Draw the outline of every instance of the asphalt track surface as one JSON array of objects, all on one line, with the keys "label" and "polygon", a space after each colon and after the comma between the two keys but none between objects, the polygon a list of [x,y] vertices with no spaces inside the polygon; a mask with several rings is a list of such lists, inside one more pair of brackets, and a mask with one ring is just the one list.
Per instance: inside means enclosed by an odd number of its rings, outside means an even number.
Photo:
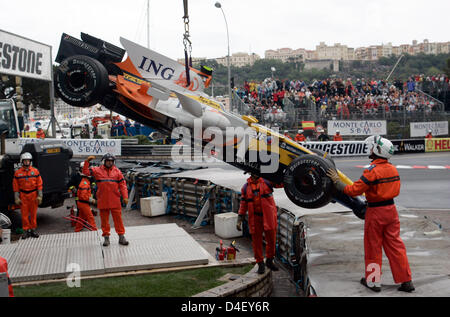
[{"label": "asphalt track surface", "polygon": [[[435,169],[423,168],[398,168],[399,173],[401,180],[401,193],[395,200],[397,205],[407,208],[416,209],[437,209],[450,210],[450,168]],[[437,153],[411,154],[396,155],[391,158],[390,162],[395,165],[410,166],[444,166],[442,167],[450,166],[450,152],[439,152]],[[361,176],[364,170],[361,166],[369,165],[371,160],[367,157],[359,157],[357,158],[335,158],[336,167],[354,181],[358,180]]]}]

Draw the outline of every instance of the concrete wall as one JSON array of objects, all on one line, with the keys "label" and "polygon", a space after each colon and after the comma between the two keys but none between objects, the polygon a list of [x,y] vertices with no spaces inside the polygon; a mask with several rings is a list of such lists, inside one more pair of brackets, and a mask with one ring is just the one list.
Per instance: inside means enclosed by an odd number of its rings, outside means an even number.
[{"label": "concrete wall", "polygon": [[257,274],[258,265],[254,265],[256,266],[249,272],[240,278],[236,280],[201,293],[193,296],[194,297],[268,297],[272,292],[273,286],[271,270],[266,268],[266,272],[263,274]]}]

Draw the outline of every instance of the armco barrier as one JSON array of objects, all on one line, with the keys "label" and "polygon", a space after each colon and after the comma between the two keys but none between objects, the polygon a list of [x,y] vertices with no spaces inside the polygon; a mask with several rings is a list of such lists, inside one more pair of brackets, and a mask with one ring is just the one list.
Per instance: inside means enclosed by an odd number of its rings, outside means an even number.
[{"label": "armco barrier", "polygon": [[367,145],[362,141],[332,141],[328,142],[301,142],[302,146],[309,149],[316,149],[329,153],[327,154],[333,157],[360,156],[364,156],[369,154]]},{"label": "armco barrier", "polygon": [[[365,145],[364,141],[342,141],[338,142],[306,142],[301,144],[308,149],[317,149],[328,153],[332,157],[364,156],[369,155],[367,145]],[[429,143],[425,143],[430,140],[420,139],[391,140],[395,148],[395,154],[416,153],[421,153],[437,151],[450,151],[450,139],[443,138],[441,139],[433,139]]]},{"label": "armco barrier", "polygon": [[[122,157],[127,158],[140,157],[148,159],[168,160],[172,159],[172,153],[184,155],[187,157],[201,159],[201,157],[192,157],[192,153],[190,148],[186,146],[179,146],[167,145],[160,145],[156,146],[152,145],[141,146],[137,145],[122,145]],[[367,145],[362,141],[342,141],[336,142],[332,141],[324,142],[317,142],[302,142],[301,145],[308,149],[317,149],[328,153],[329,156],[334,157],[367,156],[369,151]],[[410,153],[421,153],[437,151],[450,151],[450,139],[442,138],[436,138],[430,143],[426,151],[425,147],[426,139],[415,139],[391,140],[395,147],[395,154]],[[175,158],[182,158],[178,156]]]}]

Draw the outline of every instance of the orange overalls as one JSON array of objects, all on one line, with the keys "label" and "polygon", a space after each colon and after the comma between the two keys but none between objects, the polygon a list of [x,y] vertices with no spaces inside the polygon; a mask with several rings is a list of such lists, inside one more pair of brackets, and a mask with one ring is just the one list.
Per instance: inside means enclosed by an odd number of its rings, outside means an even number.
[{"label": "orange overalls", "polygon": [[36,221],[38,205],[37,199],[38,195],[38,190],[43,190],[43,184],[42,179],[38,170],[31,166],[28,168],[22,167],[15,172],[13,180],[13,192],[20,192],[20,199],[22,203],[20,207],[22,218],[22,226],[23,230],[36,229],[37,225]]},{"label": "orange overalls", "polygon": [[41,129],[39,129],[36,133],[36,137],[41,139],[45,139],[45,132]]},{"label": "orange overalls", "polygon": [[433,137],[431,133],[429,133],[426,135],[426,139],[432,139]]},{"label": "orange overalls", "polygon": [[89,168],[89,161],[86,160],[83,169],[82,173],[88,176],[93,175],[96,181],[98,189],[97,192],[97,206],[100,212],[102,233],[102,236],[109,236],[110,234],[109,214],[111,213],[114,222],[115,230],[118,235],[124,235],[125,231],[121,215],[122,211],[120,196],[128,200],[128,193],[125,180],[120,170],[115,165],[108,169],[104,166]]},{"label": "orange overalls", "polygon": [[8,267],[7,262],[4,258],[0,257],[0,273],[5,273],[7,274],[8,282],[9,297],[14,297],[13,290],[11,283],[11,281],[8,274]]},{"label": "orange overalls", "polygon": [[[79,213],[79,218],[86,222],[96,231],[97,229],[94,216],[93,217],[92,211],[90,207],[91,189],[91,185],[89,180],[84,176],[78,187],[77,194],[77,205]],[[79,232],[84,228],[82,223],[77,222],[75,228],[75,232]]]},{"label": "orange overalls", "polygon": [[333,140],[334,141],[343,141],[343,139],[341,135],[336,135],[338,134],[334,135]]},{"label": "orange overalls", "polygon": [[306,137],[302,134],[297,134],[295,138],[295,141],[298,142],[302,142],[306,141]]},{"label": "orange overalls", "polygon": [[250,177],[241,190],[241,199],[239,215],[245,215],[248,210],[249,230],[252,237],[252,245],[256,262],[259,263],[264,261],[262,246],[263,244],[263,232],[266,240],[266,258],[274,258],[275,254],[277,222],[277,208],[272,194],[273,190],[271,184],[261,178],[260,178],[254,183]]},{"label": "orange overalls", "polygon": [[402,283],[411,281],[411,273],[407,257],[405,245],[400,237],[400,224],[397,210],[394,203],[393,198],[399,195],[400,191],[400,178],[397,169],[385,159],[376,159],[371,164],[369,168],[364,171],[360,179],[352,185],[347,185],[344,190],[344,193],[353,197],[365,193],[368,204],[365,218],[364,235],[365,264],[366,270],[366,280],[374,282],[373,277],[374,264],[378,266],[381,279],[382,251],[383,248],[388,258],[395,283]]}]

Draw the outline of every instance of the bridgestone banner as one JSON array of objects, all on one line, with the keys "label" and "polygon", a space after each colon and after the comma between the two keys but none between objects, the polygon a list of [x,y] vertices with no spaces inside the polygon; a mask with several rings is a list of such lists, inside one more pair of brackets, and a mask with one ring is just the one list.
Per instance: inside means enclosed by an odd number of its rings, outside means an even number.
[{"label": "bridgestone banner", "polygon": [[301,143],[305,148],[312,149],[317,149],[328,153],[331,157],[342,156],[364,156],[368,155],[368,147],[364,141],[344,141],[342,142],[309,142]]},{"label": "bridgestone banner", "polygon": [[434,136],[438,136],[442,135],[446,136],[449,132],[448,127],[448,121],[440,121],[438,122],[411,122],[410,125],[410,131],[411,137],[424,137],[428,134],[428,130],[431,130],[432,135]]},{"label": "bridgestone banner", "polygon": [[[92,155],[97,156],[102,156],[107,153],[117,156],[121,156],[121,140],[111,139],[48,139],[44,141],[47,142],[62,143],[73,150],[73,156],[88,156]],[[31,143],[45,142],[41,139],[22,138],[20,139],[6,139],[6,153],[11,154],[19,154],[22,150],[24,144]]]},{"label": "bridgestone banner", "polygon": [[329,120],[328,123],[328,135],[335,135],[337,129],[340,131],[340,135],[366,136],[375,135],[387,135],[387,125],[385,120],[362,120],[358,121],[338,120]]},{"label": "bridgestone banner", "polygon": [[[51,46],[46,45],[2,30],[0,30],[0,74],[25,77],[48,81],[52,81],[52,67]],[[1,14],[7,14],[5,11]]]}]

